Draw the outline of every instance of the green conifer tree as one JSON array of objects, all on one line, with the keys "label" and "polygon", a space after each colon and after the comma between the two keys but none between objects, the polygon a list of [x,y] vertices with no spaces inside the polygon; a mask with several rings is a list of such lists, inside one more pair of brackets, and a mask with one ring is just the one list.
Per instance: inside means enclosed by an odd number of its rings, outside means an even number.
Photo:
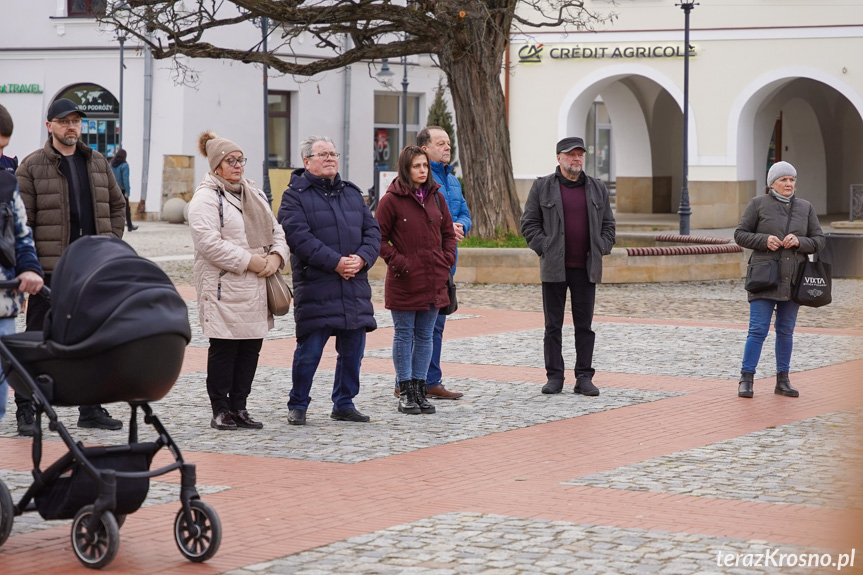
[{"label": "green conifer tree", "polygon": [[455,168],[457,165],[456,142],[456,136],[452,113],[450,111],[444,96],[446,88],[442,77],[439,80],[434,99],[429,109],[426,125],[431,126],[436,125],[444,129],[450,137],[451,153],[451,159],[450,164]]}]

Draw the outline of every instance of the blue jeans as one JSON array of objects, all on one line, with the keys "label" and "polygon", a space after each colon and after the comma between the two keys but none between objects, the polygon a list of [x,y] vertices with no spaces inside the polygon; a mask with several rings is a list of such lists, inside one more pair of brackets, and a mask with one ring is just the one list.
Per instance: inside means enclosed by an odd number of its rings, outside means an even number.
[{"label": "blue jeans", "polygon": [[776,333],[775,351],[777,372],[788,372],[790,368],[790,362],[793,346],[793,333],[799,308],[799,304],[793,301],[779,301],[767,299],[757,299],[750,302],[750,318],[748,335],[744,349],[741,372],[754,374],[759,361],[763,344],[769,330],[771,318],[776,309],[775,329]]},{"label": "blue jeans", "polygon": [[391,310],[394,323],[393,358],[397,381],[404,381],[412,379],[426,380],[432,355],[432,339],[435,322],[439,315],[438,309],[432,308],[427,310],[417,311],[409,311]]},{"label": "blue jeans", "polygon": [[[8,396],[8,385],[5,376],[2,371],[2,367],[0,367],[0,389],[0,420],[5,415]],[[0,335],[6,335],[15,333],[15,317],[11,318],[0,318]]]},{"label": "blue jeans", "polygon": [[330,337],[334,335],[336,339],[337,358],[332,395],[333,410],[341,411],[354,407],[352,400],[360,391],[360,369],[365,347],[366,333],[365,328],[346,330],[330,328],[321,328],[297,339],[297,346],[293,356],[292,383],[288,404],[289,409],[307,410],[310,400],[309,395],[313,379],[321,358],[325,346]]},{"label": "blue jeans", "polygon": [[439,313],[434,325],[433,336],[433,344],[431,360],[429,366],[427,378],[427,386],[432,387],[439,386],[442,382],[442,371],[440,366],[442,345],[443,334],[447,316]]}]

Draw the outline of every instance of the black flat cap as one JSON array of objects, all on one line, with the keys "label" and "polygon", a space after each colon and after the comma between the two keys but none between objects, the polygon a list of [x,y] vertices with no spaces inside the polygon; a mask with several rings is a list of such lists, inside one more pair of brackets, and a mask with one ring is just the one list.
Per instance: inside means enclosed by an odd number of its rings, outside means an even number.
[{"label": "black flat cap", "polygon": [[580,148],[586,151],[586,148],[583,139],[578,137],[568,137],[561,140],[557,143],[556,150],[556,154],[564,153],[576,148]]}]

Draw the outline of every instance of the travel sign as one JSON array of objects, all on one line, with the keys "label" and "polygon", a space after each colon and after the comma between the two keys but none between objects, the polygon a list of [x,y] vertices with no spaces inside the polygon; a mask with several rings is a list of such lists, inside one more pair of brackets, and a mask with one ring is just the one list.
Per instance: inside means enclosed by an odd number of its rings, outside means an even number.
[{"label": "travel sign", "polygon": [[27,84],[7,83],[5,84],[0,84],[0,93],[28,93],[41,94],[42,92],[41,86],[37,84]]},{"label": "travel sign", "polygon": [[[649,58],[683,58],[685,54],[683,45],[629,46],[556,46],[548,47],[542,44],[526,44],[518,50],[519,63],[528,64],[539,64],[545,56],[553,60],[583,60],[612,59],[627,60]],[[689,44],[690,56],[696,55],[695,47]]]}]

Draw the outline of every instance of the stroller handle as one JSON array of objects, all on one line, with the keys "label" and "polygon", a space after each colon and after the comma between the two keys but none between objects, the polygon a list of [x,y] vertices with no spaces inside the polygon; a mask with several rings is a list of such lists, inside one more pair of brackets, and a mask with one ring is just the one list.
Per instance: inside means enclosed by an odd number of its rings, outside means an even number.
[{"label": "stroller handle", "polygon": [[[16,279],[10,280],[0,280],[0,290],[5,289],[17,289],[20,284],[20,280]],[[51,291],[47,285],[43,285],[43,286],[39,293],[41,295],[47,299],[50,299],[50,295]]]}]

